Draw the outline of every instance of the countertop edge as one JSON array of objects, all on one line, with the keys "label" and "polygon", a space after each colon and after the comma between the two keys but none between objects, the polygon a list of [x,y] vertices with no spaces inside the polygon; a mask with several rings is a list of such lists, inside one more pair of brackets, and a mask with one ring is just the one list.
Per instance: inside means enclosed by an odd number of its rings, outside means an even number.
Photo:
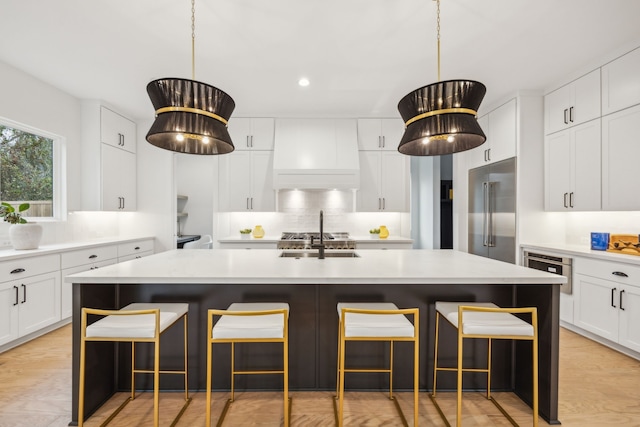
[{"label": "countertop edge", "polygon": [[142,236],[140,237],[118,238],[110,238],[79,242],[68,242],[56,244],[42,245],[38,249],[26,250],[21,250],[9,249],[0,251],[0,262],[52,254],[60,253],[89,248],[107,245],[118,244],[151,239],[155,241],[155,236]]},{"label": "countertop edge", "polygon": [[602,260],[607,261],[623,263],[635,265],[640,265],[640,256],[624,254],[618,254],[605,251],[593,250],[589,247],[577,245],[535,244],[520,244],[521,249],[526,250],[535,250],[560,254],[569,255]]}]

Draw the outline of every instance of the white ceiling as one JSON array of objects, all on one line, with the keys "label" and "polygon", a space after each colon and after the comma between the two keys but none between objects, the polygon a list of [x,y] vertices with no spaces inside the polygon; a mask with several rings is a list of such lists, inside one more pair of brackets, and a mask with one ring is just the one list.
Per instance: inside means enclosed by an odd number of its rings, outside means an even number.
[{"label": "white ceiling", "polygon": [[[236,103],[235,116],[328,117],[398,117],[397,102],[410,91],[436,81],[435,1],[425,0],[196,0],[196,78],[230,93]],[[79,98],[101,99],[137,119],[151,118],[154,112],[146,93],[147,82],[162,77],[191,78],[191,0],[0,0],[0,61],[21,69]],[[640,44],[640,0],[441,0],[442,80],[464,78],[482,81],[488,88],[483,105],[494,103],[519,90],[543,90],[627,45]],[[312,86],[301,88],[296,83],[301,76],[309,77]]]}]

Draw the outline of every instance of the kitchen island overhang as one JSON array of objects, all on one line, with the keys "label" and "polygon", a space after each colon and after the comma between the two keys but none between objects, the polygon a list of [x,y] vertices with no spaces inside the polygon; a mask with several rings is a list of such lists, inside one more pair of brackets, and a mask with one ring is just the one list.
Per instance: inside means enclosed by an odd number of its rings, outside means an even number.
[{"label": "kitchen island overhang", "polygon": [[[291,308],[290,339],[291,388],[301,390],[327,390],[335,387],[335,358],[337,342],[337,315],[335,304],[339,301],[391,301],[402,307],[417,307],[421,309],[420,384],[422,389],[431,388],[435,301],[491,301],[502,306],[537,306],[539,311],[540,337],[540,413],[548,422],[557,423],[559,303],[559,287],[567,278],[456,251],[446,250],[357,250],[360,258],[280,258],[279,250],[175,250],[71,276],[65,279],[73,284],[74,308],[73,418],[76,419],[78,364],[79,327],[77,320],[81,307],[119,308],[131,302],[189,302],[190,389],[204,389],[206,312],[207,308],[225,308],[233,302],[270,301],[288,302]],[[492,383],[498,390],[513,390],[530,403],[530,349],[526,343],[518,343],[513,351],[510,343],[504,342],[494,348],[496,371]],[[92,354],[106,367],[91,377],[93,389],[86,402],[89,413],[116,391],[128,386],[127,349],[108,345],[93,349]],[[354,389],[385,388],[385,376],[371,374],[351,377],[346,383]],[[228,389],[228,352],[222,350],[216,356],[220,366],[214,369],[214,389]],[[258,358],[253,351],[239,352],[241,360],[269,365],[280,357],[267,348]],[[239,383],[239,388],[258,389],[277,389],[281,386],[273,379],[252,378]],[[464,355],[481,365],[487,354],[480,345],[467,347],[473,352]],[[366,359],[373,354],[387,354],[364,345],[353,356]],[[444,358],[455,356],[455,338],[451,330]],[[399,369],[394,380],[394,388],[402,389],[410,374],[403,375]],[[483,388],[484,377],[465,381],[465,389]],[[400,346],[396,359],[399,367],[411,362]],[[174,360],[169,343],[162,351],[163,360]],[[446,388],[454,389],[454,381],[444,376],[438,380]],[[137,352],[140,358],[145,358],[144,352]],[[172,383],[162,387],[172,389]]]}]

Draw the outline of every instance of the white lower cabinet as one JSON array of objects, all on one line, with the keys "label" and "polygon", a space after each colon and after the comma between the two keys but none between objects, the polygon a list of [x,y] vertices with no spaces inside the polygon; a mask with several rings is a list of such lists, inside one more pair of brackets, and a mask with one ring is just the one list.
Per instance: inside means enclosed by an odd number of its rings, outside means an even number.
[{"label": "white lower cabinet", "polygon": [[59,255],[44,256],[4,262],[0,263],[0,280],[4,279],[0,285],[0,345],[4,344],[37,331],[60,320],[60,304],[61,282],[59,268]]},{"label": "white lower cabinet", "polygon": [[574,297],[576,298],[574,324],[578,327],[637,352],[640,352],[640,320],[640,267],[589,259],[574,259],[576,270],[574,288]]}]

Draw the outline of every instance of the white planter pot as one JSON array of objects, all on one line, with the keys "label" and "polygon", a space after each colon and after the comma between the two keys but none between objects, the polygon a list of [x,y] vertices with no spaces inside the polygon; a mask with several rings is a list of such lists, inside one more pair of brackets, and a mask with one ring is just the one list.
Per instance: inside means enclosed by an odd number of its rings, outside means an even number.
[{"label": "white planter pot", "polygon": [[379,234],[376,234],[370,233],[370,238],[373,239],[377,239],[375,240],[379,239]]},{"label": "white planter pot", "polygon": [[248,240],[246,239],[250,239],[251,235],[249,234],[242,234],[241,232],[240,237],[241,235],[241,239]]},{"label": "white planter pot", "polygon": [[37,249],[41,240],[43,231],[41,225],[36,223],[28,223],[24,224],[14,224],[9,229],[9,234],[12,245],[14,249],[19,250]]}]

